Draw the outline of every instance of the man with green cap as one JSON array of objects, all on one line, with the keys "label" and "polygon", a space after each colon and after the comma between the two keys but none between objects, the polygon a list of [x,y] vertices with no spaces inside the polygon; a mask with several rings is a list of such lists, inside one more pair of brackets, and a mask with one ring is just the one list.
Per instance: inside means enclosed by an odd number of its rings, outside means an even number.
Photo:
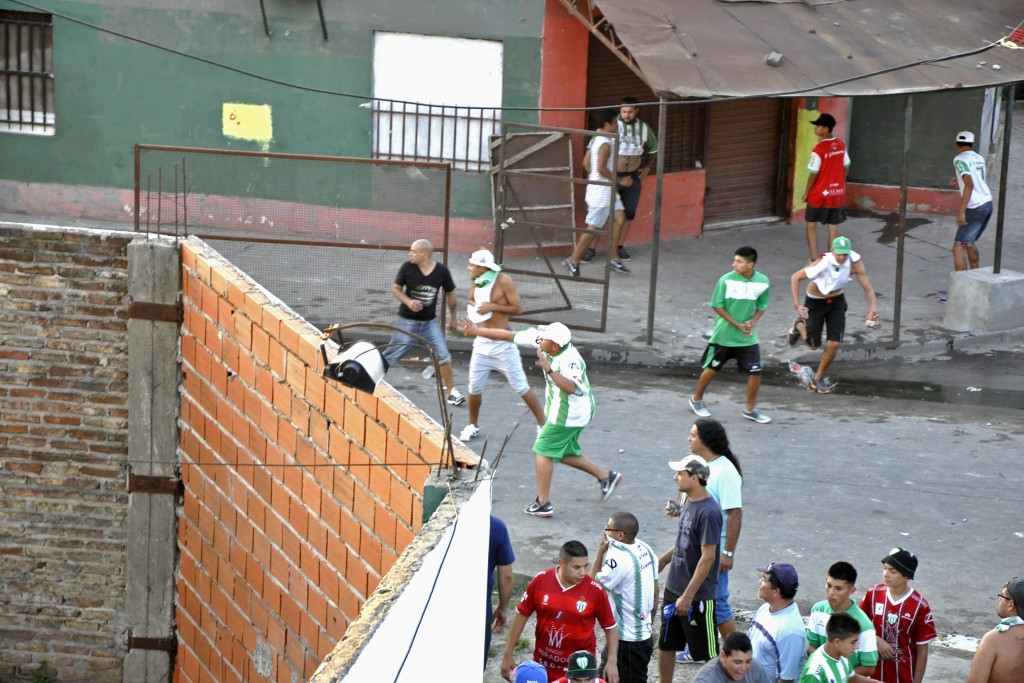
[{"label": "man with green cap", "polygon": [[[825,346],[816,371],[810,389],[826,395],[831,392],[835,386],[824,376],[837,353],[845,332],[845,317],[847,305],[843,289],[853,277],[857,278],[868,300],[869,310],[866,318],[870,327],[877,326],[876,295],[869,280],[862,257],[852,249],[850,238],[840,235],[832,241],[830,251],[807,266],[795,272],[791,277],[791,289],[793,305],[798,313],[786,338],[791,346],[795,345],[798,339],[802,339],[810,349],[816,350],[821,347],[823,328],[826,332]],[[809,280],[803,305],[799,300],[799,286],[802,279]]]}]

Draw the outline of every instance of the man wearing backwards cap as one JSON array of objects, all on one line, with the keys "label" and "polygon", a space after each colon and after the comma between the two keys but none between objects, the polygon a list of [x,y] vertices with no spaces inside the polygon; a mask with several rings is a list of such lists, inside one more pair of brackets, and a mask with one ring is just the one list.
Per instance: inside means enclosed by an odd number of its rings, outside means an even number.
[{"label": "man wearing backwards cap", "polygon": [[542,517],[553,516],[553,507],[550,501],[551,480],[555,463],[560,462],[590,474],[596,478],[601,487],[601,501],[606,502],[622,479],[622,474],[604,467],[584,456],[579,443],[580,436],[593,417],[595,406],[583,358],[571,343],[571,331],[559,321],[514,333],[509,330],[481,327],[469,320],[461,320],[458,328],[466,334],[513,341],[518,345],[537,349],[537,364],[544,373],[546,383],[545,422],[534,444],[537,498],[523,510],[526,514]]},{"label": "man wearing backwards cap", "polygon": [[715,616],[715,601],[719,577],[719,551],[723,520],[721,507],[705,488],[711,471],[704,458],[691,454],[680,460],[669,462],[679,492],[687,494],[680,513],[678,530],[675,545],[659,557],[659,572],[669,565],[663,598],[664,609],[659,644],[659,679],[661,683],[671,683],[678,651],[688,648],[693,662],[708,661],[718,656]]},{"label": "man wearing backwards cap", "polygon": [[762,667],[770,680],[781,683],[799,680],[806,656],[807,644],[806,633],[799,609],[794,599],[798,588],[798,575],[794,566],[787,563],[774,563],[756,570],[762,573],[758,589],[758,597],[765,601],[755,612],[748,634],[752,645],[754,658]]},{"label": "man wearing backwards cap", "polygon": [[[853,276],[857,278],[865,293],[869,307],[867,319],[872,326],[877,325],[876,296],[869,279],[861,256],[852,250],[850,239],[840,235],[832,241],[831,250],[810,265],[795,272],[791,277],[791,291],[793,303],[797,315],[787,337],[790,347],[802,338],[809,348],[816,350],[821,346],[823,328],[826,332],[825,349],[821,357],[810,389],[823,394],[831,393],[834,387],[824,376],[835,357],[845,332],[845,317],[847,305],[843,289]],[[799,302],[799,282],[804,279],[810,280],[803,305]]]},{"label": "man wearing backwards cap", "polygon": [[996,627],[983,636],[975,653],[966,683],[1015,683],[1020,681],[1022,668],[1024,668],[1024,578],[1018,577],[1009,581],[997,595],[997,613],[1003,619]]},{"label": "man wearing backwards cap", "polygon": [[956,136],[955,143],[959,153],[954,159],[955,177],[950,180],[951,187],[958,188],[961,196],[958,207],[957,220],[958,229],[955,236],[952,249],[955,270],[977,269],[979,265],[979,254],[975,243],[986,228],[993,211],[992,194],[986,182],[985,158],[973,151],[974,135],[971,131],[961,131]]},{"label": "man wearing backwards cap", "polygon": [[846,221],[845,202],[846,177],[850,163],[845,144],[832,134],[837,121],[830,114],[820,114],[811,124],[819,141],[812,151],[807,169],[809,173],[803,199],[807,206],[805,212],[808,245],[812,262],[820,256],[817,250],[817,222],[827,224],[830,244],[838,235],[838,224]]},{"label": "man wearing backwards cap", "polygon": [[920,593],[909,585],[909,580],[914,579],[919,559],[908,550],[896,546],[883,559],[883,583],[874,586],[866,592],[859,606],[873,620],[880,659],[871,677],[884,683],[921,683],[926,670],[929,643],[938,638],[929,604]]},{"label": "man wearing backwards cap", "polygon": [[[467,442],[479,434],[478,423],[483,391],[488,376],[493,370],[503,374],[511,387],[523,400],[532,412],[539,428],[545,423],[544,414],[537,396],[529,386],[518,349],[511,341],[477,336],[474,340],[469,369],[468,392],[469,423],[458,436],[461,441]],[[469,261],[468,271],[473,281],[468,298],[467,318],[483,327],[506,330],[510,315],[522,314],[521,301],[513,281],[495,261],[491,251],[482,249],[473,253]]]}]

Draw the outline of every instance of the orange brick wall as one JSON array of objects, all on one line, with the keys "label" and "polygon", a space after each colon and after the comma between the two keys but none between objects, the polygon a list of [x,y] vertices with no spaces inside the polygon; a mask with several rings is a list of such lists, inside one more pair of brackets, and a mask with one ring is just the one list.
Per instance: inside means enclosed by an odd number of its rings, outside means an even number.
[{"label": "orange brick wall", "polygon": [[420,528],[423,486],[431,467],[440,459],[440,428],[407,400],[382,385],[375,395],[357,393],[320,377],[319,333],[201,242],[192,238],[182,245],[184,319],[182,326],[181,458],[185,495],[179,530],[180,563],[177,614],[179,644],[174,681],[305,681],[344,633],[368,597]]}]

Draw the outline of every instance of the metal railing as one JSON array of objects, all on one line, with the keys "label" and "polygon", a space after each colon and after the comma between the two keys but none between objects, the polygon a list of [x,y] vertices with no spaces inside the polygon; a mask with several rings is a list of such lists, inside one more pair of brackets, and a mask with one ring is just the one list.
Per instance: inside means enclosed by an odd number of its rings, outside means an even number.
[{"label": "metal railing", "polygon": [[488,146],[491,136],[495,135],[500,125],[500,110],[494,109],[409,103],[386,100],[375,100],[373,104],[373,157],[380,159],[438,162],[451,162],[455,169],[472,172],[486,172],[490,165]]},{"label": "metal railing", "polygon": [[52,62],[52,16],[48,14],[0,10],[0,131],[45,135],[53,135],[55,128],[54,93],[54,80]]}]

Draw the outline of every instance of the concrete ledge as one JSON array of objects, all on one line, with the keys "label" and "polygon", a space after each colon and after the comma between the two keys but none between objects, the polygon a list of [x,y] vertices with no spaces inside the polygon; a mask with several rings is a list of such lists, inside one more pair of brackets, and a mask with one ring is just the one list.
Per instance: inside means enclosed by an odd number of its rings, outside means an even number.
[{"label": "concrete ledge", "polygon": [[1005,270],[996,275],[991,268],[981,268],[973,270],[950,273],[944,325],[948,329],[961,332],[972,331],[992,332],[1024,327],[1024,274]]}]

